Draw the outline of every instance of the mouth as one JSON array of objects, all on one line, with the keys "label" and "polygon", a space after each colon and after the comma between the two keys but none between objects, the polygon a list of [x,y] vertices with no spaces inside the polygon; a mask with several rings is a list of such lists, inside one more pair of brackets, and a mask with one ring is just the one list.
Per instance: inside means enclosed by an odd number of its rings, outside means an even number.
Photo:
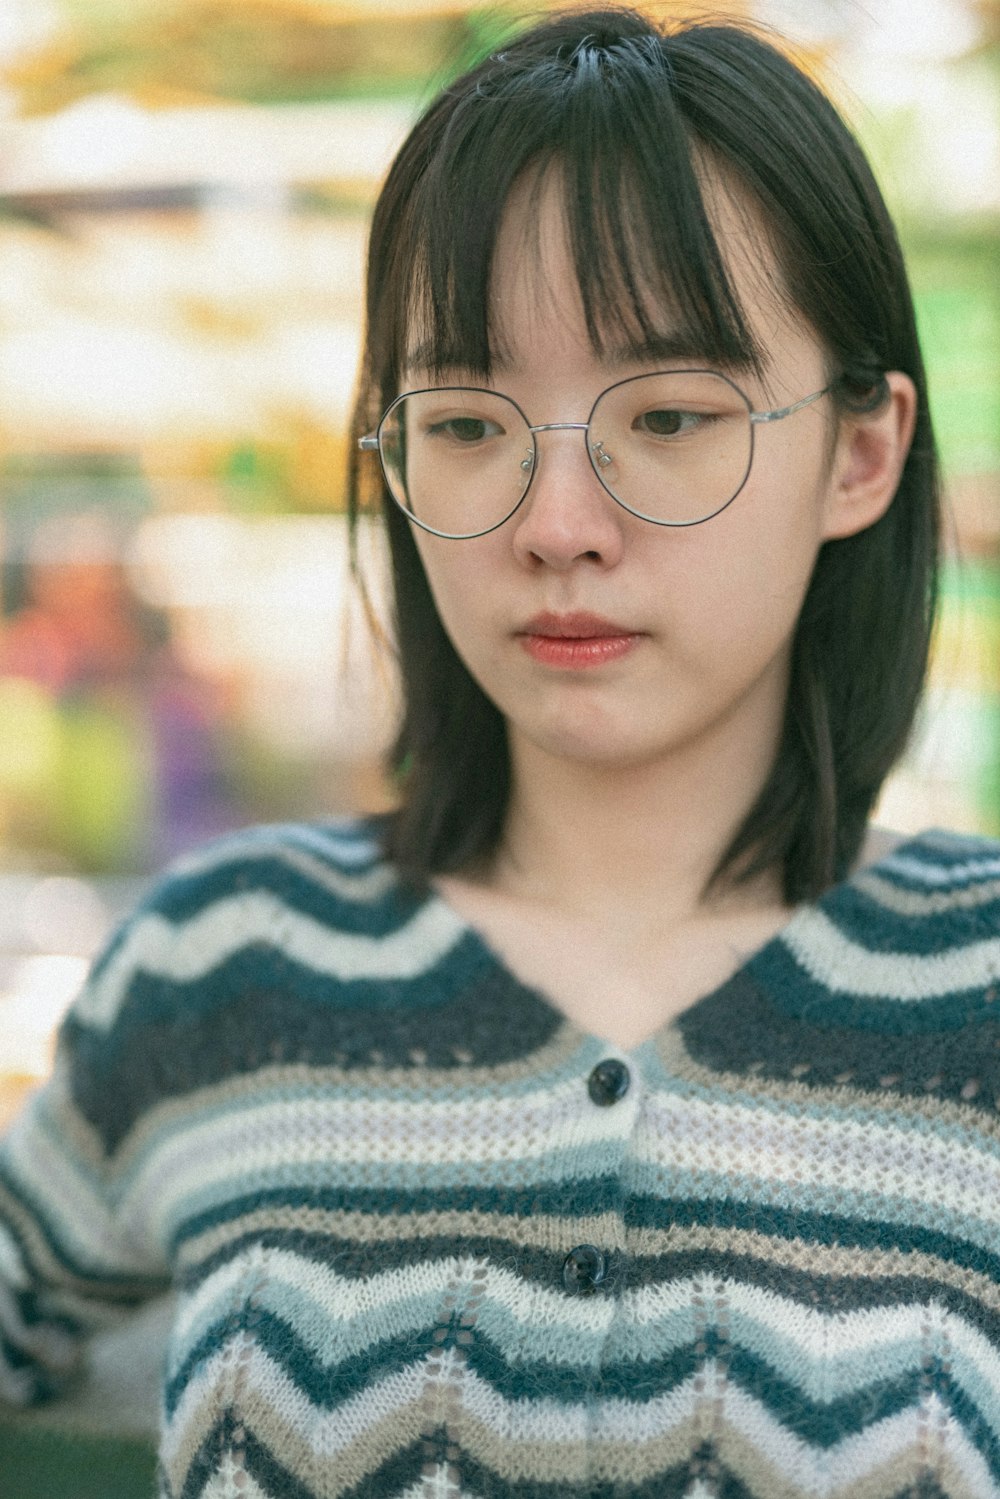
[{"label": "mouth", "polygon": [[639,633],[628,627],[620,625],[604,617],[592,613],[580,611],[563,614],[542,612],[532,617],[517,633],[524,635],[542,636],[555,639],[583,639],[627,637]]},{"label": "mouth", "polygon": [[560,614],[543,612],[534,616],[515,632],[520,644],[527,654],[540,663],[564,669],[574,669],[598,666],[625,657],[637,646],[643,637],[642,633],[598,615],[587,612]]}]

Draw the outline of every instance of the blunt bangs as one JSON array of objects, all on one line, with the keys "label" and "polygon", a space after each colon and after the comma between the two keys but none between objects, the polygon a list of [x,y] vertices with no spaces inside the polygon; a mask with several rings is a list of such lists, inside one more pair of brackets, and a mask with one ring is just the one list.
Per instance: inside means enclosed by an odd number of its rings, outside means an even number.
[{"label": "blunt bangs", "polygon": [[[697,148],[672,97],[670,62],[660,41],[647,33],[604,46],[599,37],[585,37],[529,71],[510,69],[503,54],[484,70],[474,94],[428,113],[396,165],[410,185],[397,232],[389,237],[391,263],[372,268],[370,329],[373,372],[378,370],[378,400],[383,408],[404,383],[408,366],[439,376],[456,367],[487,379],[504,353],[501,331],[491,314],[490,283],[496,244],[510,193],[525,178],[537,193],[546,177],[556,173],[561,183],[566,225],[589,336],[597,354],[626,347],[646,358],[663,341],[697,359],[737,370],[760,370],[764,360],[733,288],[703,199]],[[406,158],[410,152],[426,164],[418,178]]]}]

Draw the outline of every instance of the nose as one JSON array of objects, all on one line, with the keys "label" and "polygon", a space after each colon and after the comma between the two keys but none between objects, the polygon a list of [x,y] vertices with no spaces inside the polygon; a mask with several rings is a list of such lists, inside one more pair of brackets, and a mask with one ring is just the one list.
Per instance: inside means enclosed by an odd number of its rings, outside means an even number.
[{"label": "nose", "polygon": [[558,423],[531,428],[535,436],[535,467],[526,496],[512,519],[512,539],[516,555],[527,566],[543,565],[565,571],[581,560],[611,567],[622,557],[625,514],[599,482],[587,452],[588,433],[584,424]]}]

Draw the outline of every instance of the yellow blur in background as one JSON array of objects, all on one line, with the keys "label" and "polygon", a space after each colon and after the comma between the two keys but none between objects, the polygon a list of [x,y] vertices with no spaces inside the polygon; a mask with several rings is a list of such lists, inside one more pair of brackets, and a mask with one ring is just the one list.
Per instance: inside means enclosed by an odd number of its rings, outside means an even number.
[{"label": "yellow blur in background", "polygon": [[[362,270],[367,216],[381,177],[416,113],[447,77],[508,35],[521,8],[393,0],[2,0],[0,33],[0,1120],[49,1065],[52,1033],[110,924],[165,861],[208,836],[248,822],[386,805],[380,762],[395,721],[391,667],[373,648],[349,578],[342,503],[348,414],[359,356]],[[881,818],[903,831],[935,823],[1000,833],[1000,7],[996,0],[750,1],[723,9],[774,26],[833,94],[868,148],[902,231],[912,271],[952,509],[945,598],[926,710],[910,753],[884,794]],[[364,538],[377,605],[381,558],[375,529]],[[688,14],[691,8],[660,3],[656,15]]]}]

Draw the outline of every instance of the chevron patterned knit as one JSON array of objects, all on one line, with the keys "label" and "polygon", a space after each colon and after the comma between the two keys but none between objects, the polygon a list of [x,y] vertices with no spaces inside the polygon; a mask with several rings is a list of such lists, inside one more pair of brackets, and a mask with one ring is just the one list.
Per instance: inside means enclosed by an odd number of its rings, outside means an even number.
[{"label": "chevron patterned knit", "polygon": [[165,1378],[161,1492],[172,1499],[503,1499],[1000,1496],[1000,845],[940,834],[922,836],[805,909],[727,983],[631,1053],[620,1053],[566,1021],[544,997],[523,987],[440,898],[403,892],[378,854],[371,823],[256,830],[199,853],[165,881],[111,943],[65,1027],[56,1078],[6,1141],[0,1164],[0,1396],[14,1403],[42,1398],[68,1376],[80,1328],[171,1282],[180,1296]]}]

